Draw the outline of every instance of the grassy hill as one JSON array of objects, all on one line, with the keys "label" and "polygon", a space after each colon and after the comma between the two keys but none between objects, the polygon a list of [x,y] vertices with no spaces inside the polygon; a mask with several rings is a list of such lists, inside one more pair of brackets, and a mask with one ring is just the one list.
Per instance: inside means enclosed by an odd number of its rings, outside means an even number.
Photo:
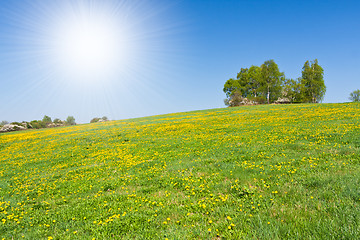
[{"label": "grassy hill", "polygon": [[354,239],[360,237],[360,103],[335,104],[268,105],[218,109],[172,114],[104,123],[87,124],[69,127],[0,134],[0,237],[7,239],[129,239],[255,239],[297,238],[312,239]]}]

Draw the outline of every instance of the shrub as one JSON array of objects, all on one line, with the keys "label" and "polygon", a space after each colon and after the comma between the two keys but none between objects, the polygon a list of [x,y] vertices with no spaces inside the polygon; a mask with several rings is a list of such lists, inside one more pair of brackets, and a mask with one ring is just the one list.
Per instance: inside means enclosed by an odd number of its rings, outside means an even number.
[{"label": "shrub", "polygon": [[100,118],[94,117],[96,118],[94,118],[89,122],[92,123],[99,122]]},{"label": "shrub", "polygon": [[66,124],[69,125],[76,125],[75,118],[72,116],[68,116],[66,120]]},{"label": "shrub", "polygon": [[46,126],[46,124],[42,121],[38,120],[34,120],[30,122],[30,123],[32,127],[33,128],[38,129],[47,127]]},{"label": "shrub", "polygon": [[57,124],[61,124],[62,122],[59,118],[55,118],[53,122],[53,123]]},{"label": "shrub", "polygon": [[267,103],[267,101],[266,97],[260,96],[256,96],[258,97],[249,97],[249,100],[252,102],[254,102],[254,104],[263,104]]}]

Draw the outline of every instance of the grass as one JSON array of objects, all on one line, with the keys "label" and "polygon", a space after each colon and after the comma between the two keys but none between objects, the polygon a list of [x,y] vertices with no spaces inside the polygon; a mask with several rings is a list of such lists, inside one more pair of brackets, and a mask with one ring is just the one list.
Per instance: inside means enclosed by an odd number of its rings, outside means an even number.
[{"label": "grass", "polygon": [[0,134],[0,237],[6,239],[228,239],[357,239],[360,233],[360,104],[356,103],[335,104],[268,105],[218,109],[172,114],[104,123],[87,124],[69,127]]}]

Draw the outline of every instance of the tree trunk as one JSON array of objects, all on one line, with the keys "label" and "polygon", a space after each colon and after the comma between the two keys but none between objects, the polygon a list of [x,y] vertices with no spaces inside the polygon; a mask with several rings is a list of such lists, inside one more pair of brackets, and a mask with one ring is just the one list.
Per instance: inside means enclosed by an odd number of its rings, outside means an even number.
[{"label": "tree trunk", "polygon": [[270,94],[270,90],[268,85],[267,99],[269,105],[270,103],[270,98],[269,100]]}]

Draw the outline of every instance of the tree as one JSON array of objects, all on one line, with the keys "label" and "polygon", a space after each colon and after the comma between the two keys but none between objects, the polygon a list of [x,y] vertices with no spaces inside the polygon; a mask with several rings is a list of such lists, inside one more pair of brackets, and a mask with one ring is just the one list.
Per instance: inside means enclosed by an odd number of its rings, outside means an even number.
[{"label": "tree", "polygon": [[107,116],[103,116],[102,119],[104,121],[108,121],[108,117]]},{"label": "tree", "polygon": [[261,94],[259,91],[261,87],[261,68],[257,66],[251,66],[248,71],[248,75],[249,79],[248,84],[250,95],[256,98]]},{"label": "tree", "polygon": [[304,87],[303,86],[301,83],[301,78],[299,78],[295,80],[291,79],[286,79],[283,81],[282,90],[282,97],[288,99],[290,102],[295,103],[299,103],[301,102],[303,98],[302,95]]},{"label": "tree", "polygon": [[351,93],[350,92],[350,96],[349,99],[353,102],[360,102],[360,90],[358,90],[360,89],[356,90]]},{"label": "tree", "polygon": [[45,124],[49,124],[52,123],[51,117],[50,117],[46,115],[45,115],[42,120]]},{"label": "tree", "polygon": [[275,60],[266,60],[261,66],[261,83],[262,89],[266,96],[268,104],[270,104],[270,99],[276,99],[280,96],[281,92],[281,82],[283,81],[284,77],[284,73],[280,72],[278,66],[274,61]]},{"label": "tree", "polygon": [[231,78],[225,82],[223,90],[227,97],[230,97],[232,93],[236,91],[236,90],[240,88],[239,81],[236,79]]},{"label": "tree", "polygon": [[66,120],[66,124],[69,125],[76,125],[75,118],[72,116],[68,116]]},{"label": "tree", "polygon": [[303,97],[302,101],[304,102],[308,102],[317,103],[321,101],[322,101],[326,91],[326,86],[325,86],[323,77],[324,71],[322,67],[318,64],[318,60],[316,58],[315,60],[311,62],[307,61],[305,63],[302,70],[301,84],[303,85]]}]

